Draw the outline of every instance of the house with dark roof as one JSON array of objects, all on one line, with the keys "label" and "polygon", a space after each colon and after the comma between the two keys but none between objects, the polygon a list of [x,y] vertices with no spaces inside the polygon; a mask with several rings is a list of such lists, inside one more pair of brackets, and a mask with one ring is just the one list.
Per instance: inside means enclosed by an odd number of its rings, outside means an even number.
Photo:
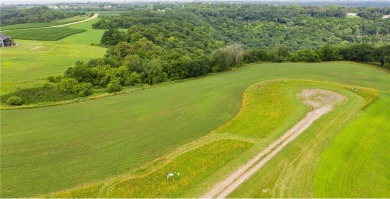
[{"label": "house with dark roof", "polygon": [[8,36],[2,33],[0,33],[0,47],[5,47],[14,45],[13,44],[12,39]]}]

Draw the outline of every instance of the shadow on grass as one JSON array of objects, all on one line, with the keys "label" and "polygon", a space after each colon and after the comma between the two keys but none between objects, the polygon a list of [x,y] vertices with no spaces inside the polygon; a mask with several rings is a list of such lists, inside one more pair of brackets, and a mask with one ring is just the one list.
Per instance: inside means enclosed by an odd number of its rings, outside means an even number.
[{"label": "shadow on grass", "polygon": [[75,94],[62,92],[55,88],[32,88],[28,89],[23,89],[15,92],[0,96],[1,102],[2,104],[6,104],[8,98],[12,96],[17,96],[22,98],[24,102],[24,104],[32,104],[48,102],[55,102],[68,100],[76,98],[78,96]]}]

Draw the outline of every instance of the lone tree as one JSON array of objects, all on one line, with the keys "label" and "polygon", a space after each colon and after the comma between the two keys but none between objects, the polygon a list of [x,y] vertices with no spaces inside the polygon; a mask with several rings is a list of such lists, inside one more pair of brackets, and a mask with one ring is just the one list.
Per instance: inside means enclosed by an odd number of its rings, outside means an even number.
[{"label": "lone tree", "polygon": [[212,52],[212,59],[215,65],[214,67],[214,71],[222,71],[238,65],[240,64],[243,58],[243,53],[244,51],[241,45],[242,44],[233,44],[224,48],[220,48]]}]

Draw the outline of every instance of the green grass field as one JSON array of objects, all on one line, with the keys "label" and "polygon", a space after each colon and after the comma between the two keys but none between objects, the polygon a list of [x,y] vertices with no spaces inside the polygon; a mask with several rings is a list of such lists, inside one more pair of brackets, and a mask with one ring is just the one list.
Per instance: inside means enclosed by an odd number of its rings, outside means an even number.
[{"label": "green grass field", "polygon": [[[145,175],[131,176],[127,178],[118,179],[114,180],[110,183],[98,184],[51,195],[49,197],[123,197],[131,198],[140,197],[154,198],[159,197],[179,197],[184,193],[211,175],[221,167],[228,164],[233,159],[249,148],[252,144],[244,141],[228,140],[219,140],[204,145],[189,152],[181,155],[177,157],[165,165],[152,172]],[[174,177],[166,177],[170,173],[174,173]]]},{"label": "green grass field", "polygon": [[[288,82],[292,79],[304,79],[374,88],[379,90],[382,98],[390,93],[390,74],[377,68],[345,62],[307,64],[303,63],[255,64],[245,66],[232,71],[174,84],[68,105],[31,109],[2,111],[1,154],[2,197],[29,197],[68,189],[78,186],[89,186],[100,187],[101,180],[125,174],[152,161],[172,153],[178,148],[201,138],[206,135],[258,143],[227,166],[223,166],[212,176],[180,195],[184,197],[199,196],[211,185],[248,159],[266,144],[291,125],[305,112],[304,106],[290,107],[297,115],[289,117],[273,127],[274,131],[270,134],[255,135],[256,126],[247,131],[237,132],[241,125],[226,125],[219,127],[234,117],[240,110],[242,93],[251,85],[262,81],[282,78]],[[341,93],[348,97],[349,103],[344,103],[331,113],[323,117],[311,128],[285,149],[260,172],[275,170],[268,177],[275,177],[275,182],[269,182],[259,173],[237,190],[234,196],[242,190],[253,189],[253,185],[262,180],[269,184],[274,195],[299,197],[312,195],[312,181],[319,157],[331,144],[339,131],[352,120],[366,103],[363,97],[337,84],[315,85],[315,87],[324,87]],[[270,98],[280,96],[284,92],[292,92],[288,96],[293,96],[294,89],[282,89],[280,94],[276,91]],[[280,103],[295,103],[298,99],[290,97],[286,102],[283,98]],[[236,116],[237,121],[248,122],[245,118],[252,118],[249,112],[243,120]],[[260,196],[253,193],[239,196],[244,197]],[[287,185],[293,185],[298,189],[292,189]],[[295,90],[302,89],[295,84]],[[209,134],[214,128],[219,130]]]},{"label": "green grass field", "polygon": [[29,40],[48,41],[56,41],[66,37],[86,31],[85,29],[77,29],[65,27],[52,27],[50,28],[31,29],[17,30],[11,30],[6,32],[6,34],[15,39]]},{"label": "green grass field", "polygon": [[390,159],[390,152],[389,148],[390,144],[390,95],[384,95],[364,112],[354,121],[350,124],[338,134],[334,141],[324,153],[315,172],[314,183],[314,197],[344,197],[369,198],[373,197],[382,198],[390,197],[390,191],[389,187],[390,183],[389,171]]},{"label": "green grass field", "polygon": [[93,30],[90,25],[98,20],[97,19],[86,22],[69,26],[69,28],[82,29],[86,29],[87,31],[67,37],[57,41],[16,40],[17,46],[0,49],[1,59],[0,61],[1,65],[1,95],[8,94],[22,90],[40,87],[43,82],[47,82],[47,77],[57,75],[62,75],[67,68],[73,66],[76,61],[87,61],[93,58],[98,58],[103,56],[106,50],[106,48],[91,45],[91,43],[99,43],[104,30]]},{"label": "green grass field", "polygon": [[[320,156],[332,141],[339,131],[359,113],[370,101],[346,88],[338,87],[323,87],[322,88],[334,91],[343,95],[347,98],[330,113],[325,115],[318,120],[307,130],[293,142],[291,143],[277,155],[253,176],[230,195],[229,197],[254,197],[259,198],[280,197],[284,198],[289,197],[305,198],[303,197],[313,197],[313,183],[314,173],[318,164]],[[374,96],[376,92],[371,92]],[[349,187],[343,187],[344,190]],[[371,93],[368,89],[367,93]]]}]

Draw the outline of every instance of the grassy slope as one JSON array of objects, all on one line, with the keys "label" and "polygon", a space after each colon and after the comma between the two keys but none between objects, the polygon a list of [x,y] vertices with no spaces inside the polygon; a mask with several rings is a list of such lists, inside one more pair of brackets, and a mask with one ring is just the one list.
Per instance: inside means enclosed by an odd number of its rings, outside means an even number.
[{"label": "grassy slope", "polygon": [[312,197],[312,180],[316,166],[318,162],[318,157],[337,134],[340,130],[365,104],[364,98],[356,94],[345,89],[334,87],[322,88],[333,90],[344,95],[347,99],[337,107],[329,114],[324,115],[320,119],[313,123],[311,127],[303,134],[285,148],[253,176],[230,195],[229,197],[254,197],[258,198],[281,197]]},{"label": "grassy slope", "polygon": [[[311,85],[309,82],[293,81],[286,82],[282,81],[272,81],[255,85],[247,89],[244,96],[245,103],[244,108],[236,118],[213,133],[195,142],[203,144],[216,140],[229,138],[249,142],[257,144],[251,150],[245,153],[246,155],[241,154],[239,160],[231,162],[224,167],[229,170],[237,167],[236,163],[253,156],[253,152],[257,151],[266,145],[278,136],[281,132],[280,128],[271,133],[271,136],[261,140],[241,137],[234,134],[227,134],[224,130],[237,123],[246,122],[253,119],[252,112],[260,112],[264,109],[268,110],[268,113],[273,113],[275,119],[281,119],[276,127],[281,125],[285,127],[284,120],[287,119],[291,120],[286,126],[290,126],[295,123],[306,109],[301,102],[299,107],[290,106],[275,108],[273,102],[275,95],[267,95],[270,89],[282,99],[278,101],[284,104],[290,104],[296,101],[299,101],[295,92],[289,91],[294,90],[304,87],[299,84]],[[215,179],[220,177],[220,175],[215,175],[216,169],[211,172],[204,170],[199,172],[204,173],[202,180],[190,181],[191,186],[179,192],[175,189],[171,189],[169,184],[158,184],[159,190],[166,190],[162,192],[147,192],[152,189],[144,186],[151,184],[157,184],[150,182],[146,183],[142,186],[134,182],[145,182],[136,178],[118,185],[118,181],[123,181],[120,176],[108,183],[98,183],[85,187],[78,187],[72,190],[62,192],[53,195],[56,197],[74,197],[81,193],[88,193],[80,196],[90,196],[131,197],[187,197],[196,195],[199,188],[203,191],[205,187],[210,186],[210,183],[206,186],[199,182],[206,182],[210,179]],[[186,161],[191,168],[195,165],[200,165],[206,162],[212,163],[217,160],[219,156],[210,154],[208,155],[205,154],[191,160]],[[111,187],[106,195],[102,195],[102,190],[109,185]],[[297,114],[298,117],[284,114],[286,110]],[[182,154],[187,151],[178,149],[172,154]],[[259,107],[256,99],[260,98],[265,101]],[[185,145],[188,150],[198,146],[193,144]],[[198,166],[199,171],[206,166]],[[97,194],[97,191],[93,192],[93,190],[100,190],[100,195]],[[178,166],[185,168],[185,163]],[[123,190],[122,186],[131,187]],[[220,169],[224,165],[220,165],[216,168]],[[259,119],[259,116],[255,116],[254,119]],[[318,83],[312,83],[312,85],[318,85]],[[169,160],[166,156],[164,159]],[[156,174],[151,175],[156,177]],[[169,163],[170,165],[176,163]],[[131,172],[129,175],[132,176]]]},{"label": "grassy slope", "polygon": [[[102,187],[96,186],[101,184],[93,185],[85,188],[73,190],[51,195],[49,197],[108,197],[125,197],[129,198],[140,197],[146,197],[150,198],[157,197],[177,197],[202,181],[221,167],[229,163],[233,159],[249,148],[252,144],[247,142],[234,140],[219,140],[204,145],[189,152],[181,155],[177,157],[167,164],[152,172],[145,175],[114,180],[113,182],[104,184]],[[167,179],[167,173],[174,173],[175,175],[172,179]]]},{"label": "grassy slope", "polygon": [[[308,82],[294,81],[288,80],[290,81],[272,81],[265,83],[253,85],[244,94],[243,98],[245,99],[243,109],[238,116],[222,127],[216,132],[221,133],[227,133],[236,134],[251,138],[264,138],[271,134],[271,135],[275,132],[283,132],[289,128],[301,118],[303,118],[307,110],[301,101],[297,98],[296,94],[300,88],[311,84]],[[315,82],[313,86],[317,85]]]},{"label": "grassy slope", "polygon": [[315,64],[286,63],[282,64],[271,64],[251,65],[232,71],[195,80],[97,100],[70,105],[27,110],[2,111],[1,119],[2,123],[1,145],[2,151],[2,196],[29,196],[65,188],[115,175],[129,170],[167,153],[182,145],[200,137],[233,117],[239,111],[241,94],[246,87],[261,80],[272,79],[280,77],[301,78],[339,82],[374,87],[384,91],[389,89],[390,74],[376,69],[347,63],[321,63]]},{"label": "grassy slope", "polygon": [[99,43],[102,35],[104,31],[98,30],[92,30],[91,25],[96,19],[88,22],[69,26],[71,28],[87,29],[87,31],[79,34],[73,35],[58,41],[53,42],[18,40],[16,41],[19,45],[15,47],[3,48],[0,49],[1,57],[1,95],[17,91],[19,88],[24,89],[28,88],[39,87],[41,83],[46,81],[47,76],[62,75],[67,68],[73,66],[76,61],[81,60],[86,61],[92,58],[102,57],[107,49],[89,45],[92,43]]},{"label": "grassy slope", "polygon": [[322,156],[315,174],[314,181],[314,197],[354,197],[358,198],[383,197],[390,197],[390,175],[389,171],[390,159],[390,100],[390,95],[384,95],[364,112],[354,121],[338,134],[334,141]]}]

